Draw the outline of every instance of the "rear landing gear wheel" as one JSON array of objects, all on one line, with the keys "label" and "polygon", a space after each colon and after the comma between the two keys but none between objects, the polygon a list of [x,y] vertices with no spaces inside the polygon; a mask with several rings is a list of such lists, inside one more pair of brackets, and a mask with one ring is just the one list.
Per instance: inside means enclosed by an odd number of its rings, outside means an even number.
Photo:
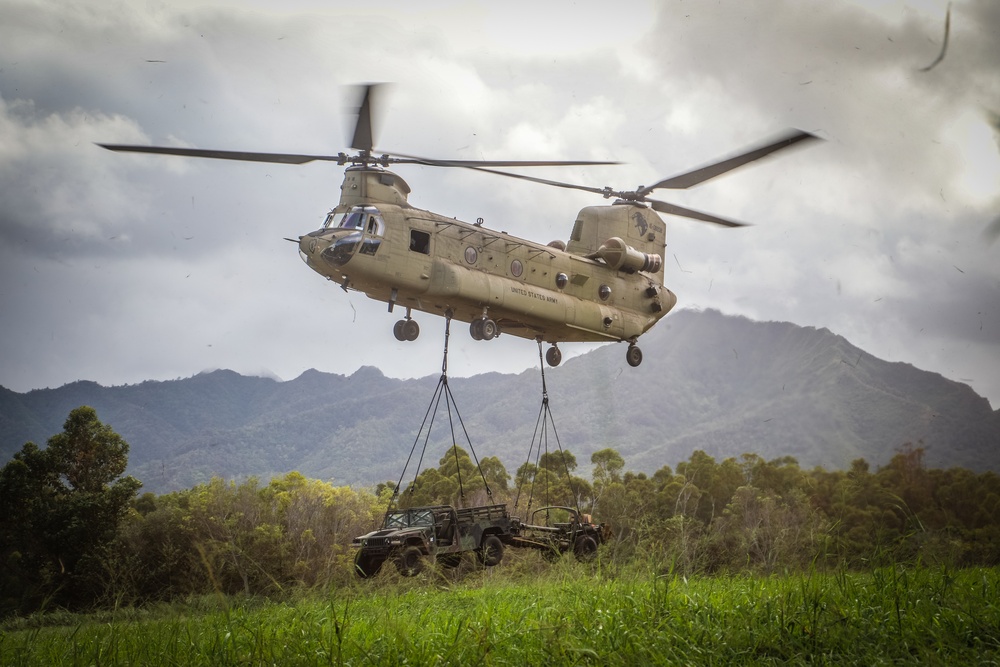
[{"label": "rear landing gear wheel", "polygon": [[641,364],[643,356],[641,349],[633,343],[631,343],[626,353],[626,360],[629,365],[633,367],[637,367]]},{"label": "rear landing gear wheel", "polygon": [[499,328],[494,320],[486,318],[482,318],[471,321],[470,325],[470,334],[473,339],[478,340],[491,340],[499,335]]},{"label": "rear landing gear wheel", "polygon": [[562,355],[560,350],[554,345],[546,351],[545,356],[546,362],[553,367],[558,366],[561,362]]},{"label": "rear landing gear wheel", "polygon": [[482,334],[484,340],[491,340],[499,335],[499,330],[495,321],[491,319],[484,319],[481,326]]}]

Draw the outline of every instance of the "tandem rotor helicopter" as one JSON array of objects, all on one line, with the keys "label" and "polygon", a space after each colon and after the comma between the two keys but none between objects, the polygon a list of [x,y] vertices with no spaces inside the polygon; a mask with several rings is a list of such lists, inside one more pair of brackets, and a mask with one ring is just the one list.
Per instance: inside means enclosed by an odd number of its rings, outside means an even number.
[{"label": "tandem rotor helicopter", "polygon": [[[672,309],[678,299],[664,284],[665,225],[659,212],[736,228],[744,224],[647,197],[656,189],[686,189],[800,142],[818,138],[798,129],[739,155],[629,191],[578,185],[492,169],[496,167],[521,167],[616,164],[612,162],[440,160],[375,150],[373,138],[372,111],[377,85],[365,85],[351,144],[355,154],[319,155],[244,152],[136,145],[97,144],[113,151],[290,164],[326,161],[346,166],[339,204],[329,213],[322,227],[297,238],[300,256],[311,269],[347,290],[356,290],[373,299],[387,303],[390,314],[399,305],[406,313],[392,328],[398,341],[413,341],[419,336],[419,325],[412,315],[415,310],[468,322],[473,339],[490,340],[503,333],[551,344],[544,357],[550,366],[561,363],[560,342],[628,342],[626,361],[635,368],[643,359],[636,340]],[[466,168],[557,187],[582,190],[615,199],[610,205],[584,207],[578,214],[568,240],[542,244],[486,228],[481,220],[468,223],[414,207],[407,201],[411,189],[401,177],[386,168],[392,164],[411,164],[447,168]]]}]

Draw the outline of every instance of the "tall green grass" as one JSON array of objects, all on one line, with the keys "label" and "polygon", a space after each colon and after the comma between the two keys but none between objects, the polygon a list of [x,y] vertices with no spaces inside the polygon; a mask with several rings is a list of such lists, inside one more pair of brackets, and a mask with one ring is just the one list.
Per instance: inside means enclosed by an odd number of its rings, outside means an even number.
[{"label": "tall green grass", "polygon": [[502,568],[473,573],[456,583],[433,573],[403,582],[390,577],[292,601],[274,602],[258,599],[201,598],[181,604],[145,609],[125,609],[92,616],[53,615],[10,622],[0,636],[0,665],[394,665],[515,664],[519,665],[762,664],[998,664],[1000,653],[1000,569],[947,570],[888,568],[862,574],[842,572],[762,576],[696,577],[609,574],[596,567],[561,565],[533,578]]}]

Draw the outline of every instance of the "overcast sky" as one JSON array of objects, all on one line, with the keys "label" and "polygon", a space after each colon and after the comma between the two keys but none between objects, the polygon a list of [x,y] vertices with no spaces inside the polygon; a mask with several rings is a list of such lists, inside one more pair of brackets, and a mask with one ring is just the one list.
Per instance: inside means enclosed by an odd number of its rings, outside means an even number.
[{"label": "overcast sky", "polygon": [[[329,163],[288,166],[110,153],[93,142],[158,144],[255,151],[338,153],[349,144],[346,86],[360,82],[391,82],[375,143],[384,150],[441,158],[617,160],[627,164],[597,168],[545,168],[531,174],[600,187],[634,188],[715,160],[795,126],[826,138],[681,193],[656,193],[662,199],[755,224],[734,231],[667,216],[666,282],[684,308],[702,308],[829,329],[884,360],[906,362],[968,384],[1000,408],[1000,242],[995,242],[1000,214],[1000,1],[954,0],[945,58],[925,72],[942,51],[947,4],[944,0],[843,2],[788,0],[533,2],[206,2],[0,1],[0,385],[20,392],[85,379],[111,385],[186,377],[215,367],[292,379],[308,368],[347,374],[366,364],[397,378],[439,374],[444,320],[421,314],[422,335],[416,343],[397,343],[385,305],[328,283],[301,263],[295,246],[282,239],[315,230],[338,200],[342,169]],[[395,169],[410,184],[412,205],[542,242],[567,238],[579,208],[605,202],[598,196],[466,171],[403,165]],[[535,344],[508,336],[488,343],[471,341],[463,324],[452,338],[450,373],[517,372],[538,363]],[[590,348],[566,344],[564,356]]]}]

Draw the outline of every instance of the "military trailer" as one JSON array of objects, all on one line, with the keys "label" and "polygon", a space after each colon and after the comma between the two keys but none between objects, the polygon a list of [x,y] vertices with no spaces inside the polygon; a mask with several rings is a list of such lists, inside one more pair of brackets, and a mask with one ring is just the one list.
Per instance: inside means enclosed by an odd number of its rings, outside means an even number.
[{"label": "military trailer", "polygon": [[355,559],[355,571],[360,578],[368,578],[376,575],[387,560],[391,560],[403,576],[413,576],[420,572],[428,562],[435,561],[447,567],[458,567],[465,552],[473,552],[485,566],[494,566],[501,561],[505,547],[517,532],[518,520],[510,516],[504,503],[459,509],[445,505],[389,510],[380,529],[354,539],[353,544],[358,550]]},{"label": "military trailer", "polygon": [[564,553],[571,552],[581,562],[592,560],[596,555],[598,546],[605,541],[604,524],[594,524],[589,514],[581,514],[576,508],[561,506],[549,506],[537,509],[530,515],[528,523],[519,524],[518,534],[511,539],[509,546],[539,550],[545,558],[552,560],[560,558]]}]

